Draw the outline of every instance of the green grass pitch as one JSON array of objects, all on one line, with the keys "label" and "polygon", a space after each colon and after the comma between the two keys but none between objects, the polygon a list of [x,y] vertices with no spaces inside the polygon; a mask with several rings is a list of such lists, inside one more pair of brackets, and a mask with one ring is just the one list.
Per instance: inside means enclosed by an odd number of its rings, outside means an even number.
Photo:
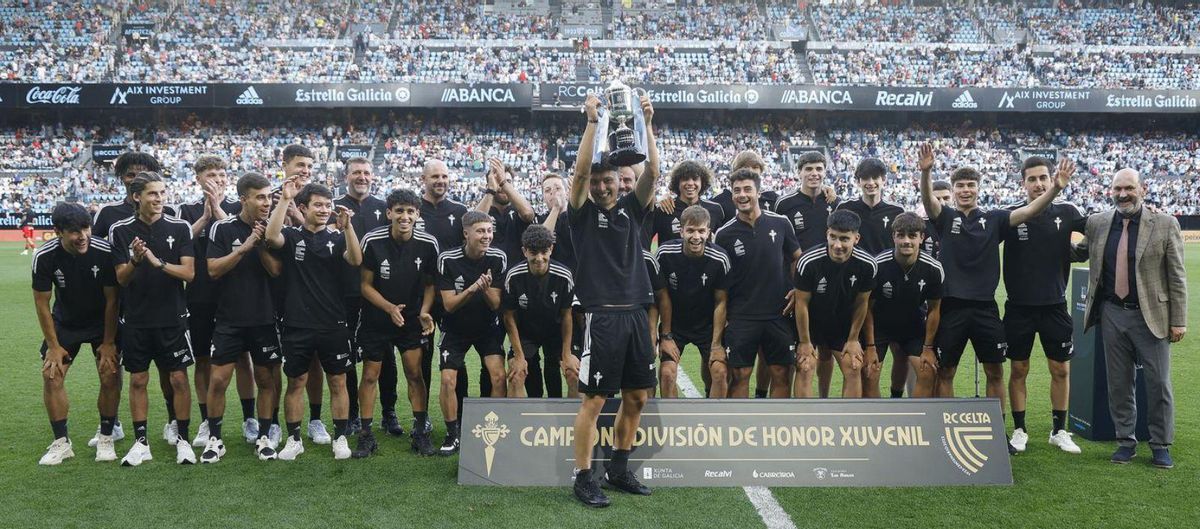
[{"label": "green grass pitch", "polygon": [[[154,461],[134,469],[93,462],[94,450],[85,447],[97,424],[95,370],[85,352],[67,379],[72,406],[70,426],[77,457],[55,468],[38,467],[37,461],[52,438],[42,402],[38,348],[41,337],[31,303],[29,257],[19,255],[20,243],[0,243],[0,424],[0,490],[8,527],[139,527],[143,526],[236,527],[316,526],[352,527],[757,527],[763,524],[741,489],[657,489],[650,498],[615,497],[609,509],[592,511],[579,507],[567,489],[459,487],[456,483],[456,458],[420,458],[408,450],[408,440],[380,435],[380,454],[367,460],[333,461],[327,447],[306,443],[307,452],[295,463],[256,461],[250,446],[230,435],[229,452],[220,464],[181,468],[173,463],[173,452],[159,436],[166,413],[156,384],[151,384],[150,433]],[[1174,348],[1173,377],[1177,410],[1176,469],[1164,472],[1148,465],[1148,447],[1142,446],[1136,464],[1118,467],[1107,462],[1114,444],[1077,440],[1085,452],[1075,457],[1061,452],[1045,443],[1050,426],[1047,372],[1036,351],[1029,381],[1030,449],[1013,460],[1014,487],[771,489],[797,527],[1180,527],[1200,519],[1200,503],[1194,495],[1200,482],[1200,387],[1192,381],[1200,377],[1200,245],[1186,248],[1191,299],[1190,334]],[[972,372],[966,368],[958,378],[957,394],[973,394]],[[688,351],[683,366],[699,382],[697,356]],[[433,396],[434,442],[440,442],[444,430]],[[229,423],[240,419],[234,389],[230,387]],[[122,393],[121,420],[130,426],[126,392]],[[399,413],[406,427],[411,416],[403,398]],[[131,446],[128,438],[117,445],[119,457]],[[474,379],[479,363],[475,356],[470,367]],[[324,420],[331,423],[327,402]]]}]

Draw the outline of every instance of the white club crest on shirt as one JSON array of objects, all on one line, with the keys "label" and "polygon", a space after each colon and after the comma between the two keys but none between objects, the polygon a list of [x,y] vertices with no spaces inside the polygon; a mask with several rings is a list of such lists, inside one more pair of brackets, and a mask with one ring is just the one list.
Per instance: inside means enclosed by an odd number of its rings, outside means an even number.
[{"label": "white club crest on shirt", "polygon": [[890,220],[888,216],[885,215],[882,219],[883,226],[886,230],[888,224]]},{"label": "white club crest on shirt", "polygon": [[336,244],[332,241],[327,241],[326,246],[329,250],[329,251],[332,255],[335,245]]},{"label": "white club crest on shirt", "polygon": [[773,228],[772,230],[770,230],[768,234],[771,238],[772,242],[775,242],[776,238],[778,234]]},{"label": "white club crest on shirt", "polygon": [[552,292],[551,291],[551,295],[552,303],[556,304],[558,295],[556,291]]},{"label": "white club crest on shirt", "polygon": [[925,280],[923,279],[922,279],[918,281],[919,292],[923,292],[923,288],[926,284]]},{"label": "white club crest on shirt", "polygon": [[850,285],[853,288],[857,280],[857,279],[856,275],[851,275],[849,279]]},{"label": "white club crest on shirt", "polygon": [[598,371],[596,371],[593,377],[596,384],[598,385],[603,377],[601,373]]},{"label": "white club crest on shirt", "polygon": [[97,265],[93,265],[90,270],[94,273],[93,274],[94,279],[98,277],[98,273],[100,269]]},{"label": "white club crest on shirt", "polygon": [[448,215],[449,224],[452,226],[454,225],[455,219],[456,218],[453,214],[449,214],[451,215]]},{"label": "white club crest on shirt", "polygon": [[1061,225],[1062,221],[1061,217],[1056,217],[1054,220],[1056,226],[1056,230],[1061,230]]},{"label": "white club crest on shirt", "polygon": [[422,262],[422,258],[418,257],[414,260],[415,267],[419,270]]},{"label": "white club crest on shirt", "polygon": [[706,273],[702,273],[700,277],[702,286],[706,286],[707,277]]},{"label": "white club crest on shirt", "polygon": [[378,210],[374,210],[374,213],[377,221],[381,219],[381,215],[382,215],[381,211],[377,209]]},{"label": "white club crest on shirt", "polygon": [[173,243],[175,242],[175,238],[172,236],[168,236],[166,239],[167,244],[168,242],[169,249],[173,249]]},{"label": "white club crest on shirt", "polygon": [[979,220],[981,227],[986,230],[986,220],[988,219],[981,217]]}]

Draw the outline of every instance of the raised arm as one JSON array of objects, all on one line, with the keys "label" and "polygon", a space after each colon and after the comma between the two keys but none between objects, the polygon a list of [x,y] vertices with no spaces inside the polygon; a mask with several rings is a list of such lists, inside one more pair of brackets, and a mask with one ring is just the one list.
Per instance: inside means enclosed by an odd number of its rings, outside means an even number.
[{"label": "raised arm", "polygon": [[942,208],[941,203],[933,196],[931,172],[934,164],[934,157],[932,144],[926,142],[921,145],[918,163],[918,167],[920,174],[919,184],[922,204],[928,217],[931,221],[940,217]]},{"label": "raised arm", "polygon": [[599,113],[598,108],[600,101],[594,94],[588,94],[584,107],[588,122],[581,138],[576,160],[569,197],[570,206],[577,209],[583,206],[588,197],[590,183],[592,158],[594,154],[594,143]]},{"label": "raised arm", "polygon": [[285,241],[281,232],[288,215],[288,209],[300,189],[299,177],[291,177],[282,184],[280,199],[271,213],[266,230],[266,239],[270,248],[275,249],[281,248]]},{"label": "raised arm", "polygon": [[1049,190],[1030,203],[1015,210],[1010,214],[1009,221],[1010,226],[1017,226],[1042,213],[1068,184],[1075,170],[1075,165],[1073,161],[1065,158],[1059,161],[1053,184]]},{"label": "raised arm", "polygon": [[655,186],[660,175],[659,154],[652,125],[652,119],[654,112],[653,106],[648,95],[642,95],[641,100],[641,105],[645,118],[645,124],[647,136],[647,158],[644,169],[639,176],[635,184],[634,192],[638,199],[640,206],[644,209],[649,207],[654,198]]}]

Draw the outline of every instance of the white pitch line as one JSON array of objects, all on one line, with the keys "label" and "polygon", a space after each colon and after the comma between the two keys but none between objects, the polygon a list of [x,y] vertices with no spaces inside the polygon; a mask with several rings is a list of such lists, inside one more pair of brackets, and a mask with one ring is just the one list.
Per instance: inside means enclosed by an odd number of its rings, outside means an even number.
[{"label": "white pitch line", "polygon": [[[767,529],[796,529],[796,526],[788,514],[784,510],[767,487],[759,486],[748,486],[743,488],[744,492],[755,508]],[[704,398],[685,372],[678,370],[677,384],[683,396],[690,398]]]}]

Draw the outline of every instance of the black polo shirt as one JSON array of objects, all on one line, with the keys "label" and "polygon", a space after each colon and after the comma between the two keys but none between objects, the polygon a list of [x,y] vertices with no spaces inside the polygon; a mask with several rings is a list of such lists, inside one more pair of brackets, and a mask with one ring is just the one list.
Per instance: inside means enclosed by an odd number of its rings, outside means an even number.
[{"label": "black polo shirt", "polygon": [[944,273],[941,263],[923,251],[919,253],[916,261],[907,270],[895,259],[895,250],[887,250],[875,258],[877,270],[874,290],[872,295],[874,322],[877,337],[898,338],[913,336],[925,336],[926,301],[942,298],[944,290]]},{"label": "black polo shirt", "polygon": [[589,197],[580,208],[568,207],[568,219],[572,239],[576,244],[577,269],[575,273],[576,293],[584,310],[589,311],[601,305],[648,305],[653,303],[652,287],[645,266],[641,224],[647,212],[637,200],[636,194],[631,193],[621,197],[611,209],[605,210],[596,205]]},{"label": "black polo shirt", "polygon": [[939,259],[941,242],[939,241],[936,227],[927,217],[925,220],[925,237],[921,249],[935,259]]},{"label": "black polo shirt", "polygon": [[[214,222],[210,221],[208,225],[203,227],[194,239],[195,264],[194,268],[195,276],[193,281],[188,283],[186,289],[187,300],[189,305],[214,303],[216,299],[215,293],[210,282],[207,267],[207,248],[209,244],[208,233]],[[179,205],[179,217],[190,224],[194,224],[202,217],[206,207],[206,199],[203,198],[195,202]],[[241,210],[241,202],[227,198],[221,203],[220,208],[229,216],[237,216]]]},{"label": "black polo shirt", "polygon": [[[136,266],[129,284],[122,288],[122,324],[136,328],[178,327],[188,314],[183,281],[174,278],[144,261]],[[183,257],[194,257],[194,251],[191,227],[186,221],[163,214],[157,221],[150,225],[132,216],[111,226],[110,239],[116,264],[130,263],[133,239],[140,238],[160,261],[169,264],[180,264]]]},{"label": "black polo shirt", "polygon": [[503,209],[492,207],[488,214],[493,218],[495,225],[492,246],[500,249],[505,252],[509,263],[517,263],[525,259],[521,249],[521,238],[525,230],[530,224],[520,217],[514,207],[510,206]]},{"label": "black polo shirt", "polygon": [[946,272],[945,297],[979,301],[994,301],[1000,275],[1000,262],[999,247],[1003,234],[1007,230],[1011,212],[1005,209],[997,209],[986,211],[976,207],[967,215],[954,208],[942,207],[940,216],[932,220],[936,228],[941,245],[939,258]]},{"label": "black polo shirt", "polygon": [[[270,278],[256,250],[244,255],[235,266],[219,279],[207,283],[214,291],[217,302],[216,321],[224,325],[234,327],[249,327],[275,324],[275,308],[271,291]],[[212,224],[208,238],[207,258],[219,258],[227,256],[240,247],[252,234],[254,228],[237,214]]]},{"label": "black polo shirt", "polygon": [[[98,237],[106,239],[109,238],[111,228],[115,223],[135,215],[137,208],[135,204],[128,200],[104,205],[97,212],[93,220],[92,235]],[[173,207],[164,205],[163,210],[163,216],[177,216],[176,210]]]},{"label": "black polo shirt", "polygon": [[712,243],[706,243],[703,253],[697,257],[688,256],[683,249],[684,243],[680,238],[658,246],[656,257],[661,276],[665,279],[672,306],[671,330],[692,336],[711,332],[715,305],[715,290],[724,289],[724,284],[731,265],[729,258],[724,251]]},{"label": "black polo shirt", "polygon": [[[440,291],[452,291],[459,295],[468,288],[485,273],[491,271],[492,288],[501,288],[507,263],[506,254],[497,248],[487,248],[483,256],[477,260],[469,259],[464,246],[442,252],[438,258],[438,274],[436,285],[440,297]],[[482,291],[472,296],[470,300],[453,312],[446,312],[442,321],[443,331],[465,336],[479,336],[495,330],[499,324],[497,314],[487,304]]]},{"label": "black polo shirt", "polygon": [[[1004,231],[1003,274],[1008,302],[1021,305],[1049,305],[1064,303],[1071,260],[1070,252],[1072,232],[1081,227],[1085,217],[1082,211],[1074,205],[1066,202],[1054,202],[1038,216],[1016,226],[1006,226]],[[1023,206],[1027,203],[1023,202],[1005,207],[1011,212]]]},{"label": "black polo shirt", "polygon": [[816,196],[811,198],[797,190],[781,197],[775,205],[773,211],[788,219],[791,223],[802,250],[807,251],[816,246],[826,245],[826,232],[828,217],[831,212],[839,206],[840,201],[836,199],[831,203],[827,202],[823,193],[818,192]]},{"label": "black polo shirt", "polygon": [[549,343],[561,341],[561,311],[570,309],[574,298],[574,281],[571,273],[563,264],[550,260],[548,272],[539,277],[531,273],[527,262],[523,261],[511,268],[504,279],[501,309],[506,311],[510,310],[514,311],[520,337],[522,341],[534,341],[540,343]]},{"label": "black polo shirt", "polygon": [[798,262],[794,285],[797,289],[812,294],[808,306],[810,329],[819,329],[837,333],[833,337],[841,338],[848,332],[853,318],[855,300],[860,293],[873,291],[875,284],[876,267],[873,256],[856,247],[845,262],[837,263],[829,256],[827,247],[817,247],[805,253]]},{"label": "black polo shirt", "polygon": [[768,320],[781,317],[786,304],[786,297],[791,289],[790,272],[793,254],[799,247],[792,225],[785,217],[768,211],[764,211],[753,226],[736,216],[720,228],[716,235],[716,244],[724,250],[730,261],[730,269],[727,275],[726,288],[728,292],[727,318],[731,320]]},{"label": "black polo shirt", "polygon": [[[674,214],[669,214],[656,207],[651,213],[652,236],[656,236],[659,245],[681,238],[681,216],[688,205],[676,196]],[[720,205],[714,202],[702,199],[697,203],[710,214],[710,232],[715,232],[717,228],[724,224],[724,212]]]},{"label": "black polo shirt", "polygon": [[[737,211],[736,206],[733,202],[731,189],[727,188],[721,192],[714,196],[711,201],[719,205],[722,210],[722,217],[725,222],[737,215]],[[761,191],[759,198],[760,208],[765,211],[771,211],[780,198],[775,191]]]},{"label": "black polo shirt", "polygon": [[[372,271],[374,275],[372,285],[388,302],[405,305],[401,312],[407,322],[416,320],[419,316],[426,286],[432,284],[437,273],[438,243],[431,235],[414,229],[411,239],[405,241],[396,239],[390,235],[390,226],[382,226],[367,233],[362,239],[363,257],[362,268]],[[370,303],[363,303],[361,324],[364,328],[389,331],[397,329],[391,320],[391,316]]]},{"label": "black polo shirt", "polygon": [[1128,296],[1120,301],[1138,303],[1138,293],[1136,279],[1136,248],[1143,209],[1139,208],[1133,215],[1126,216],[1118,211],[1114,213],[1112,225],[1107,236],[1100,288],[1103,295],[1115,297],[1116,259],[1120,238],[1124,226],[1123,219],[1129,218],[1127,245],[1128,282],[1129,288]]},{"label": "black polo shirt", "polygon": [[[569,222],[567,212],[562,211],[556,221],[554,232],[554,248],[551,255],[552,259],[559,262],[570,270],[575,271],[577,264],[573,243],[571,237]],[[544,224],[549,215],[549,212],[538,215],[537,220],[538,223]]]},{"label": "black polo shirt", "polygon": [[854,212],[859,216],[862,222],[860,229],[860,241],[856,246],[871,255],[877,255],[887,249],[891,249],[894,245],[891,229],[891,222],[905,210],[898,205],[882,201],[874,206],[869,206],[861,198],[841,203],[836,209],[842,209]]},{"label": "black polo shirt", "polygon": [[35,251],[32,262],[32,289],[38,292],[54,292],[52,315],[56,324],[64,327],[84,329],[103,328],[105,305],[104,287],[117,287],[114,265],[114,253],[111,245],[105,240],[91,236],[88,251],[81,255],[76,256],[67,251],[58,238],[47,242]]},{"label": "black polo shirt", "polygon": [[343,256],[346,249],[345,234],[329,227],[323,227],[315,233],[302,227],[285,227],[282,231],[285,244],[276,252],[283,264],[283,293],[284,297],[283,326],[290,327],[324,330],[338,329],[347,325],[344,304],[344,285],[342,281],[331,281],[330,278],[341,278],[348,266]]},{"label": "black polo shirt", "polygon": [[440,248],[447,249],[454,248],[462,245],[464,240],[462,218],[469,210],[466,205],[448,198],[444,199],[436,204],[422,198],[420,210],[420,218],[417,223],[417,229],[434,236],[438,243]]},{"label": "black polo shirt", "polygon": [[[346,194],[333,199],[334,205],[347,207],[354,213],[350,222],[359,237],[363,237],[369,232],[379,227],[389,225],[386,202],[371,195],[366,196],[361,202]],[[356,298],[360,296],[360,274],[357,268],[348,266],[344,276],[344,291],[347,297]],[[335,213],[329,217],[329,224],[335,224],[337,217]]]}]

